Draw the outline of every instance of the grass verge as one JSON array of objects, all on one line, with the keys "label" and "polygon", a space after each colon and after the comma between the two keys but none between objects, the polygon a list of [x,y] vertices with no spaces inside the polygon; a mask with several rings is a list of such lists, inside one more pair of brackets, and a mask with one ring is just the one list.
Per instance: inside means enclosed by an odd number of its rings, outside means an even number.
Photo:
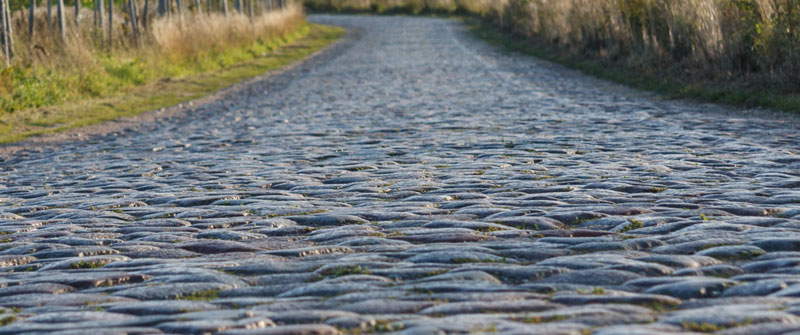
[{"label": "grass verge", "polygon": [[688,99],[700,102],[709,102],[744,107],[761,107],[796,112],[800,112],[800,94],[775,94],[767,90],[735,88],[727,88],[720,84],[710,83],[688,83],[663,76],[658,77],[621,66],[605,64],[597,61],[566,56],[551,46],[534,43],[527,39],[516,37],[483,20],[470,17],[461,16],[453,18],[464,22],[476,37],[489,44],[507,52],[517,52],[529,55],[579,70],[587,74],[630,86],[635,88],[651,91],[670,99]]},{"label": "grass verge", "polygon": [[295,31],[269,41],[256,43],[242,48],[232,48],[216,56],[220,59],[228,59],[234,55],[239,62],[223,68],[204,72],[200,68],[195,72],[172,78],[163,78],[159,80],[130,88],[112,96],[69,102],[60,105],[29,110],[24,112],[0,113],[0,144],[15,142],[31,136],[55,133],[79,127],[96,124],[126,116],[130,116],[196,99],[242,81],[285,66],[310,55],[342,37],[345,32],[343,28],[314,24],[303,24]]}]

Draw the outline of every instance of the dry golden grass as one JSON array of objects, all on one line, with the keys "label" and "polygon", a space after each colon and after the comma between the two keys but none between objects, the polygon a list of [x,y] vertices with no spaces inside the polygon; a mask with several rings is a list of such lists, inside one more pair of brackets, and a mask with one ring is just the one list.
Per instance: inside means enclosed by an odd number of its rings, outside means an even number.
[{"label": "dry golden grass", "polygon": [[227,17],[221,14],[190,16],[182,20],[159,20],[154,22],[149,33],[155,50],[173,59],[177,57],[183,59],[205,52],[219,52],[231,46],[247,45],[263,39],[281,35],[295,28],[298,23],[304,19],[300,6],[292,6],[289,10],[272,12],[257,16],[253,19],[245,15],[231,15]]},{"label": "dry golden grass", "polygon": [[93,25],[93,10],[83,8],[76,26],[72,13],[68,10],[66,19],[67,27],[64,38],[48,25],[43,10],[39,10],[36,20],[36,32],[32,39],[27,32],[27,18],[21,10],[14,14],[14,27],[16,56],[11,67],[0,72],[0,110],[10,112],[57,104],[68,101],[113,95],[127,88],[161,78],[181,76],[225,67],[253,57],[244,51],[234,52],[237,48],[245,48],[260,42],[259,53],[269,52],[271,40],[293,31],[305,22],[303,9],[297,5],[291,5],[286,9],[254,15],[252,18],[232,11],[228,17],[218,14],[195,15],[187,10],[181,20],[175,15],[170,18],[156,18],[149,20],[148,29],[142,31],[138,46],[123,12],[116,13],[113,28],[113,38],[109,44],[107,27],[101,30]]},{"label": "dry golden grass", "polygon": [[60,38],[54,23],[51,28],[47,23],[44,8],[37,10],[34,36],[32,40],[28,33],[27,11],[16,11],[13,16],[15,39],[15,46],[17,50],[16,64],[26,65],[31,64],[50,66],[60,64],[74,65],[76,61],[82,63],[101,52],[157,52],[179,55],[186,55],[233,46],[245,45],[260,39],[273,37],[291,30],[304,20],[304,13],[299,5],[290,5],[286,9],[261,13],[251,18],[246,15],[231,11],[228,17],[218,13],[196,15],[187,11],[181,20],[176,16],[161,18],[152,13],[149,14],[148,29],[141,32],[142,45],[135,47],[127,15],[116,7],[112,43],[107,44],[108,26],[101,30],[93,24],[93,10],[83,7],[76,26],[73,12],[69,9],[65,14],[66,28],[65,41]]},{"label": "dry golden grass", "polygon": [[[53,106],[11,113],[0,113],[0,152],[10,148],[1,146],[2,144],[21,140],[29,136],[61,132],[73,128],[99,124],[109,120],[130,116],[196,99],[239,82],[285,66],[311,55],[343,36],[345,32],[343,28],[319,25],[302,24],[297,30],[277,38],[270,51],[263,54],[259,53],[249,59],[235,62],[232,66],[187,74],[178,78],[152,81],[133,87],[115,95],[72,101]],[[121,129],[124,123],[108,124],[82,129],[80,133],[102,134]],[[247,52],[260,51],[258,47],[251,47],[228,50],[225,54],[235,54],[243,50]],[[132,120],[150,120],[159,116],[153,114]],[[46,141],[59,141],[69,137],[56,137],[42,139]],[[258,42],[256,46],[264,45]]]}]

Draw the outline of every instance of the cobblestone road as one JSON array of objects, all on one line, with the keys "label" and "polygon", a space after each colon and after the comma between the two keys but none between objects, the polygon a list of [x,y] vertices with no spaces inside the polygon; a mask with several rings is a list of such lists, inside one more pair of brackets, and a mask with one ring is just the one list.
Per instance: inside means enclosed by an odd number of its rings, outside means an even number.
[{"label": "cobblestone road", "polygon": [[414,17],[316,16],[312,20],[352,27],[349,39],[300,66],[196,109],[131,131],[48,149],[10,154],[0,160],[0,307],[0,334],[321,334],[350,333],[449,334],[476,333],[519,334],[670,334],[700,332],[731,334],[800,334],[800,134],[795,119],[655,99],[530,58],[502,54],[471,38],[456,21]]}]

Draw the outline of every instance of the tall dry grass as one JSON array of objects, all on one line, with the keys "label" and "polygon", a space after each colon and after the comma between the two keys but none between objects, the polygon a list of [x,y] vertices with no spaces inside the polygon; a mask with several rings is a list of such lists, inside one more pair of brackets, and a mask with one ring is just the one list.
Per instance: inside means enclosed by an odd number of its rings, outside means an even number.
[{"label": "tall dry grass", "polygon": [[793,93],[800,92],[800,1],[796,0],[305,0],[306,5],[313,10],[353,11],[462,13],[480,16],[515,34],[526,38],[534,44],[566,56],[589,59],[603,63],[621,64],[627,67],[657,75],[669,75],[687,82],[714,82],[753,88],[762,87]]},{"label": "tall dry grass", "polygon": [[147,30],[142,31],[136,44],[125,12],[116,12],[110,41],[107,26],[101,30],[93,25],[94,13],[90,8],[81,11],[76,24],[72,13],[66,12],[67,29],[64,38],[48,25],[43,8],[36,15],[34,37],[28,36],[26,12],[18,11],[13,15],[15,56],[12,66],[0,71],[0,110],[12,111],[55,104],[67,100],[112,94],[121,89],[160,78],[227,66],[248,55],[243,51],[236,54],[237,49],[260,43],[265,43],[293,31],[306,21],[300,5],[293,4],[284,9],[269,12],[263,11],[252,17],[232,11],[227,17],[216,13],[196,15],[187,10],[181,19],[177,16],[158,18],[151,12]]},{"label": "tall dry grass", "polygon": [[252,19],[246,15],[233,15],[226,16],[216,13],[209,15],[191,16],[182,20],[159,20],[153,23],[148,38],[155,51],[170,59],[187,59],[203,53],[214,52],[222,52],[231,47],[250,45],[259,40],[264,40],[285,34],[295,29],[304,19],[304,14],[300,6],[293,5],[286,10],[265,13]]}]

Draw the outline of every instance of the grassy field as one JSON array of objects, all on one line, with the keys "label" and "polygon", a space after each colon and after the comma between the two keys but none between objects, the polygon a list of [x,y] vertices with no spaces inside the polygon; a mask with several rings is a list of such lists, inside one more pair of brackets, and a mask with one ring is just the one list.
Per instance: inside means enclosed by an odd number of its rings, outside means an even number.
[{"label": "grassy field", "polygon": [[471,18],[470,24],[479,37],[510,50],[520,51],[576,68],[588,73],[669,96],[745,106],[756,106],[795,111],[800,110],[800,1],[791,0],[442,0],[305,0],[306,6],[315,11],[461,15]]},{"label": "grassy field", "polygon": [[308,24],[300,20],[290,31],[265,39],[258,39],[241,47],[229,47],[213,53],[194,53],[194,56],[170,64],[172,71],[160,72],[158,66],[148,66],[146,62],[133,63],[124,76],[137,76],[141,79],[126,79],[119,89],[92,97],[73,98],[53,106],[32,108],[14,112],[0,113],[0,143],[14,142],[33,135],[52,133],[87,125],[95,124],[125,116],[129,116],[202,97],[227,86],[281,67],[308,56],[343,36],[344,30],[337,27]]}]

